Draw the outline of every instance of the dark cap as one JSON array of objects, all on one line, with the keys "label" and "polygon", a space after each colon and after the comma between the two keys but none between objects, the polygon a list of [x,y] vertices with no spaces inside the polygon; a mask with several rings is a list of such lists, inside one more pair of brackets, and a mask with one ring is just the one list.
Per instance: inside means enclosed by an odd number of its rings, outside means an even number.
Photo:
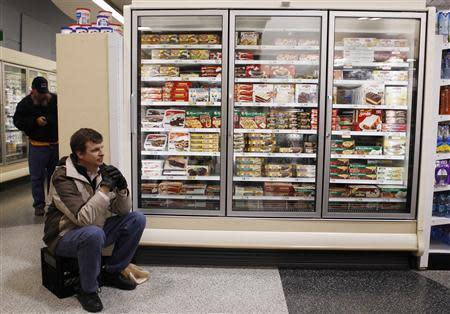
[{"label": "dark cap", "polygon": [[32,82],[32,89],[36,89],[38,93],[42,94],[47,93],[49,92],[48,87],[48,80],[43,77],[38,77],[40,76],[36,77],[35,77]]}]

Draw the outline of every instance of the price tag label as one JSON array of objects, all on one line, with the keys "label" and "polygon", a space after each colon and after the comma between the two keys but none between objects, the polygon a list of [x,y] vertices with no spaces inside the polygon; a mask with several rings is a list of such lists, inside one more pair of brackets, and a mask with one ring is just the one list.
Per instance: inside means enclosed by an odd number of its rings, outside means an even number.
[{"label": "price tag label", "polygon": [[198,178],[195,176],[187,176],[187,179],[190,180],[195,180]]},{"label": "price tag label", "polygon": [[344,131],[342,134],[342,138],[351,138],[351,131]]},{"label": "price tag label", "polygon": [[185,198],[188,199],[193,199],[193,196],[191,195],[186,195]]}]

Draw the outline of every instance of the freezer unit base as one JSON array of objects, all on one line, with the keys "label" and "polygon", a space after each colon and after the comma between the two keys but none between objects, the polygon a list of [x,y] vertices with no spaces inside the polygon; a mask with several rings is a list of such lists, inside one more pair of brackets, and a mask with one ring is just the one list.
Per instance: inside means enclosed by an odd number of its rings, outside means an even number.
[{"label": "freezer unit base", "polygon": [[142,246],[211,248],[244,249],[295,250],[380,251],[409,251],[417,254],[420,246],[417,230],[416,221],[379,221],[345,220],[315,220],[271,219],[215,217],[170,217],[148,216],[147,221],[147,227],[141,239]]},{"label": "freezer unit base", "polygon": [[369,269],[371,270],[378,269],[382,270],[403,269],[415,268],[415,257],[409,252],[398,252],[386,251],[380,252],[346,251],[320,251],[286,250],[246,249],[193,248],[179,247],[141,246],[136,253],[135,258],[135,262],[139,264],[154,265],[192,265],[217,266],[222,267],[226,266],[273,267],[289,267],[313,269],[326,269],[324,268],[362,270]]}]

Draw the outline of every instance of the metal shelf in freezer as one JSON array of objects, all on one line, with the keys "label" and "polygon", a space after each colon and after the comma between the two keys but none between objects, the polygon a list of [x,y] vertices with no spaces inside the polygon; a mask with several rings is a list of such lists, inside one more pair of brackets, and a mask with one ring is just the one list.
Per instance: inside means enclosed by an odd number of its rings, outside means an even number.
[{"label": "metal shelf in freezer", "polygon": [[239,181],[260,182],[290,182],[309,183],[315,183],[315,178],[303,178],[283,177],[244,177],[234,176],[233,179],[235,181]]},{"label": "metal shelf in freezer", "polygon": [[188,199],[197,200],[220,200],[219,196],[199,195],[170,195],[150,194],[142,194],[142,198],[145,199],[183,199],[190,200]]},{"label": "metal shelf in freezer", "polygon": [[184,180],[203,181],[220,181],[220,176],[153,176],[149,178],[143,177],[142,176],[142,180]]},{"label": "metal shelf in freezer", "polygon": [[185,106],[192,107],[219,107],[221,106],[221,102],[199,102],[195,103],[187,102],[172,102],[168,101],[166,102],[160,101],[162,102],[145,101],[141,101],[141,106],[156,106],[167,107],[171,106],[178,107],[176,106],[185,107]]},{"label": "metal shelf in freezer", "polygon": [[141,155],[148,156],[212,156],[216,157],[220,156],[220,152],[182,152],[162,151],[143,151],[142,150]]},{"label": "metal shelf in freezer", "polygon": [[200,133],[220,133],[220,128],[186,128],[176,127],[172,127],[170,128],[141,128],[142,133],[143,132],[181,132]]},{"label": "metal shelf in freezer", "polygon": [[233,200],[273,200],[292,201],[313,201],[316,200],[312,197],[305,197],[285,196],[233,196]]},{"label": "metal shelf in freezer", "polygon": [[220,60],[201,60],[179,59],[143,59],[142,61],[141,59],[141,64],[150,64],[148,65],[157,64],[166,64],[185,65],[221,65],[222,61]]}]

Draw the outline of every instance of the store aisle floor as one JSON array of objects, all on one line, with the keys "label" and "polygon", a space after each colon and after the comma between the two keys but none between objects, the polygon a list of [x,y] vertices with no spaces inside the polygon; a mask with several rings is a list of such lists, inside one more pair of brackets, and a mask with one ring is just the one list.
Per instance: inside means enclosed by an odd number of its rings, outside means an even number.
[{"label": "store aisle floor", "polygon": [[[258,268],[184,267],[165,267],[143,266],[152,273],[150,281],[140,286],[134,291],[121,291],[110,288],[102,288],[101,297],[105,306],[104,313],[299,313],[447,313],[450,306],[450,271],[353,271]],[[40,219],[33,219],[29,184],[23,184],[1,192],[2,208],[1,248],[0,271],[2,313],[84,313],[75,297],[60,300],[41,285],[40,260],[39,250],[43,245],[41,241],[43,228]]]}]

